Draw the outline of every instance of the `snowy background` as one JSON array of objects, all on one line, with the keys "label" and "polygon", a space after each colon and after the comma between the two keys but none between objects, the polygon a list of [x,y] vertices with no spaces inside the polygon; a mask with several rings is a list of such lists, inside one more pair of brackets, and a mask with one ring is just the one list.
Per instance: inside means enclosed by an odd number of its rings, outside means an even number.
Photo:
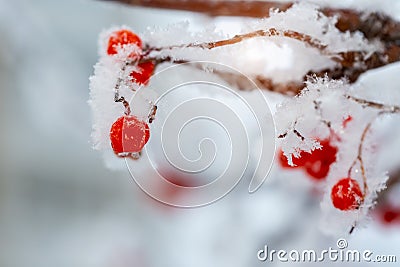
[{"label": "snowy background", "polygon": [[[260,191],[252,195],[248,195],[244,185],[216,204],[199,209],[188,210],[171,208],[154,201],[139,190],[126,170],[111,170],[107,168],[102,154],[92,149],[90,138],[92,121],[90,109],[87,102],[89,96],[88,77],[93,74],[93,66],[98,60],[97,47],[98,35],[104,28],[124,24],[131,26],[137,32],[144,32],[148,26],[165,27],[169,24],[188,20],[191,30],[198,30],[210,23],[227,32],[234,32],[240,20],[220,18],[214,20],[189,13],[133,8],[95,1],[72,0],[67,2],[46,0],[38,1],[18,0],[10,1],[0,0],[0,86],[0,120],[2,127],[0,146],[0,266],[60,266],[103,267],[136,266],[140,267],[165,266],[183,267],[188,266],[261,266],[274,264],[258,262],[256,252],[266,245],[274,249],[324,249],[335,246],[337,238],[325,236],[319,229],[321,197],[310,181],[297,172],[283,172],[277,165]],[[372,220],[367,228],[359,230],[348,239],[350,249],[369,249],[378,254],[397,254],[400,241],[400,225],[386,226]],[[400,69],[398,64],[365,76],[365,83],[371,86],[390,86]],[[400,19],[400,1],[370,1],[357,8],[384,10]],[[399,143],[399,130],[384,138],[393,138],[393,147]],[[355,7],[358,1],[340,1]],[[398,150],[389,157],[399,158]]]}]

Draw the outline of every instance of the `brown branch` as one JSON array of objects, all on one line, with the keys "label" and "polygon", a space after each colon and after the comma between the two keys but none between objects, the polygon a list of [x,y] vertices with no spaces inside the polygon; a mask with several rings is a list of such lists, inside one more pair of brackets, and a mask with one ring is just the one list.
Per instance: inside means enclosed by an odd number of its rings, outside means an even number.
[{"label": "brown branch", "polygon": [[330,9],[325,9],[321,12],[328,16],[336,15],[338,19],[336,26],[339,30],[343,32],[348,31],[353,32],[358,31],[362,32],[367,39],[373,39],[377,38],[386,43],[396,43],[396,41],[399,46],[400,34],[400,23],[394,20],[388,16],[381,13],[370,13],[366,15],[361,13],[350,10]]},{"label": "brown branch", "polygon": [[[338,62],[338,67],[334,69],[327,69],[316,72],[310,72],[305,75],[302,81],[294,81],[284,84],[275,84],[272,79],[260,76],[252,77],[256,84],[261,88],[267,89],[271,91],[292,95],[298,94],[304,87],[304,83],[309,75],[314,75],[317,77],[322,77],[327,76],[332,79],[339,79],[345,77],[351,82],[355,82],[361,74],[368,70],[380,67],[400,60],[400,47],[396,46],[391,46],[383,52],[376,52],[365,59],[365,52],[359,51],[351,51],[334,54],[329,52],[328,46],[324,45],[318,40],[306,34],[295,31],[287,30],[279,30],[272,28],[267,30],[258,30],[253,32],[237,35],[231,38],[212,42],[182,44],[163,47],[156,47],[146,46],[143,52],[143,57],[140,62],[152,61],[158,64],[163,62],[182,63],[188,62],[188,60],[175,60],[170,57],[160,58],[151,53],[180,48],[182,49],[187,48],[212,49],[230,45],[233,45],[252,38],[263,37],[284,37],[300,41],[311,47],[319,50],[323,55],[327,55],[332,60]],[[215,72],[220,76],[231,83],[241,89],[246,88],[243,84],[243,77],[236,77],[229,73]]]},{"label": "brown branch", "polygon": [[[157,52],[181,48],[181,49],[188,48],[213,49],[225,46],[236,44],[249,39],[260,37],[284,37],[296,40],[302,42],[311,47],[317,49],[322,53],[330,57],[331,59],[340,63],[345,60],[348,60],[349,56],[345,54],[331,54],[328,50],[326,45],[324,45],[318,40],[306,34],[290,30],[278,30],[274,28],[266,30],[260,30],[248,33],[237,35],[231,38],[212,42],[198,43],[193,43],[160,47],[156,47],[146,46],[142,54],[143,57],[140,61],[140,63],[151,61],[156,64],[160,64],[164,62],[176,63],[177,64],[190,62],[187,60],[176,60],[170,57],[161,58],[157,56],[152,55],[152,52]],[[258,87],[283,94],[294,95],[300,92],[303,87],[304,89],[304,83],[297,81],[289,82],[284,84],[274,83],[272,79],[258,75],[258,76],[252,78]],[[225,80],[243,90],[243,89],[247,88],[248,81],[241,76],[229,73],[225,73],[220,71],[215,71],[213,72]],[[357,52],[348,52],[352,54],[357,53],[358,56],[352,55],[353,60],[361,58],[361,53]],[[307,76],[305,76],[303,81],[307,80]],[[136,64],[136,62],[132,62],[131,64]],[[321,77],[325,75],[321,73]]]},{"label": "brown branch", "polygon": [[[152,60],[158,63],[169,61],[176,63],[188,62],[183,60],[175,61],[170,58],[146,58],[151,52],[177,48],[196,48],[210,49],[238,43],[244,40],[256,37],[266,37],[281,36],[295,39],[321,51],[321,53],[329,56],[339,64],[335,69],[326,69],[316,72],[310,72],[305,75],[302,81],[294,81],[283,84],[274,83],[271,78],[259,76],[252,77],[258,86],[272,91],[292,95],[298,94],[304,87],[304,82],[310,74],[319,77],[327,76],[332,79],[339,79],[345,77],[351,82],[356,82],[360,75],[368,70],[380,67],[400,60],[400,23],[382,14],[374,13],[366,15],[355,11],[343,9],[322,9],[323,13],[328,16],[336,15],[338,19],[337,27],[342,31],[362,31],[367,39],[380,38],[385,48],[384,52],[376,52],[364,60],[365,54],[359,51],[352,51],[331,55],[320,42],[305,34],[289,30],[279,31],[273,28],[268,30],[261,30],[241,35],[237,35],[232,38],[208,43],[194,43],[165,47],[146,47],[141,61]],[[182,10],[200,12],[215,16],[223,15],[234,16],[267,17],[271,8],[286,10],[291,7],[293,3],[283,3],[259,1],[232,1],[224,0],[218,1],[196,0],[192,1],[180,0],[119,0],[115,1],[138,6]],[[234,77],[230,74],[216,73],[232,84],[240,86],[243,82],[239,77]]]},{"label": "brown branch", "polygon": [[[192,43],[179,45],[175,45],[163,47],[148,47],[146,51],[144,51],[144,55],[148,55],[154,51],[161,51],[170,50],[178,48],[193,48],[212,49],[225,46],[230,45],[236,44],[246,40],[258,37],[285,37],[297,40],[319,50],[324,54],[328,53],[326,50],[327,46],[322,44],[320,41],[306,34],[295,31],[287,30],[278,30],[274,28],[271,28],[267,30],[259,30],[243,34],[237,35],[231,38],[213,42],[197,43]],[[338,56],[342,57],[342,55],[338,55]]]},{"label": "brown branch", "polygon": [[[240,16],[261,18],[269,16],[270,9],[277,9],[284,11],[291,7],[294,3],[286,3],[270,1],[241,1],[221,0],[217,1],[197,0],[109,0],[107,1],[119,2],[135,6],[147,7],[164,9],[190,11],[201,13],[212,16]],[[377,13],[371,13],[365,16],[359,12],[347,9],[340,9],[324,8],[321,12],[330,17],[334,15],[338,17],[337,28],[342,31],[361,31],[369,39],[378,38],[385,42],[399,42],[400,38],[400,23],[383,14]]]},{"label": "brown branch", "polygon": [[[273,79],[259,75],[251,77],[258,87],[264,89],[275,92],[288,95],[296,95],[305,87],[304,83],[310,75],[321,78],[327,76],[332,79],[339,79],[346,77],[351,83],[356,82],[360,75],[369,70],[377,68],[393,62],[400,61],[400,47],[393,47],[396,49],[390,49],[382,53],[375,53],[366,60],[363,61],[362,53],[353,51],[339,54],[340,56],[331,55],[331,59],[336,61],[339,63],[337,68],[333,69],[326,69],[316,72],[309,71],[304,77],[302,81],[290,81],[286,83],[277,83],[273,81]],[[247,78],[230,73],[226,73],[218,71],[214,71],[214,73],[231,84],[242,90],[246,90],[248,83]],[[186,60],[175,60],[170,57],[162,58],[153,58],[143,58],[140,62],[153,61],[157,64],[165,62],[177,63],[176,64],[190,62]],[[229,44],[229,43],[226,39],[222,42],[216,42],[219,46]],[[212,47],[207,44],[198,44],[199,47]],[[190,47],[193,47],[197,44],[191,44]]]},{"label": "brown branch", "polygon": [[[273,79],[261,76],[260,74],[255,77],[251,77],[252,81],[256,84],[258,88],[263,89],[282,94],[287,95],[293,96],[297,94],[305,87],[305,83],[302,81],[290,81],[286,83],[277,83],[273,81]],[[242,90],[247,90],[249,82],[247,78],[230,73],[214,72],[215,73],[230,84]],[[306,76],[303,81],[307,80]]]},{"label": "brown branch", "polygon": [[346,97],[351,100],[356,102],[360,104],[364,107],[370,107],[376,109],[378,109],[382,111],[381,113],[400,113],[400,106],[392,105],[388,105],[376,102],[363,99],[359,98],[349,95],[346,96]]},{"label": "brown branch", "polygon": [[[400,46],[392,45],[387,47],[383,52],[376,52],[369,57],[365,61],[360,53],[360,52],[353,51],[341,53],[342,60],[336,60],[340,65],[334,69],[330,69],[322,70],[316,73],[318,77],[322,76],[326,74],[329,78],[334,79],[339,79],[345,77],[352,83],[357,81],[360,75],[369,70],[381,67],[394,62],[400,61]],[[314,73],[310,71],[309,75]]]}]

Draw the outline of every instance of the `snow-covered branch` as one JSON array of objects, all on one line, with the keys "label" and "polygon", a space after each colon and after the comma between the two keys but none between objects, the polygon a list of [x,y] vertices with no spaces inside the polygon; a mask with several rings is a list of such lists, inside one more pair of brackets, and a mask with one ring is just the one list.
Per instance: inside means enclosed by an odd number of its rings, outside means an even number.
[{"label": "snow-covered branch", "polygon": [[[278,136],[272,135],[273,142],[278,144],[281,155],[280,159],[282,168],[303,168],[307,174],[325,186],[326,191],[321,204],[325,220],[328,224],[334,219],[339,219],[336,228],[324,227],[336,233],[350,233],[364,221],[376,201],[378,193],[385,188],[387,179],[386,170],[376,165],[376,153],[371,151],[374,146],[375,128],[383,114],[400,114],[399,97],[391,88],[390,99],[379,99],[385,88],[369,88],[358,82],[360,75],[368,71],[400,60],[399,25],[381,14],[359,15],[353,22],[345,24],[341,18],[335,17],[336,13],[308,3],[298,3],[284,7],[284,11],[272,10],[267,18],[260,20],[253,20],[231,35],[211,29],[197,32],[190,31],[187,23],[172,25],[165,29],[149,29],[139,36],[127,26],[106,30],[100,36],[99,62],[95,65],[95,73],[91,80],[91,105],[94,111],[93,141],[96,149],[109,149],[110,144],[116,156],[138,158],[149,138],[150,124],[157,117],[165,113],[168,106],[156,100],[164,88],[176,88],[175,83],[167,85],[170,79],[189,76],[190,81],[197,81],[197,74],[222,84],[231,84],[235,89],[246,91],[259,87],[279,94],[262,93],[278,98],[274,120]],[[201,10],[206,5],[243,5],[242,1],[201,1],[164,1],[170,3],[169,8],[174,8],[174,3]],[[163,77],[162,72],[181,65],[187,74],[175,73],[170,77]],[[160,1],[131,1],[132,4],[163,7]],[[339,10],[348,17],[356,14],[351,11]],[[121,135],[123,128],[130,129],[130,134]],[[152,127],[153,134],[160,128]],[[245,2],[250,5],[261,2]],[[178,79],[178,84],[187,84]],[[249,92],[236,91],[244,95]],[[130,144],[123,148],[123,142]]]},{"label": "snow-covered branch", "polygon": [[[183,0],[106,0],[109,1],[119,2],[135,6],[189,11],[203,13],[212,16],[242,16],[249,17],[264,18],[269,16],[270,9],[277,9],[284,11],[290,8],[294,4],[291,2],[258,1],[240,1],[222,0],[218,1],[202,0],[189,1]],[[358,11],[348,9],[330,8],[323,8],[321,12],[328,16],[338,16],[337,28],[342,31],[360,31],[369,39],[378,38],[386,42],[392,42],[400,40],[400,23],[396,21],[384,14],[374,12],[363,14]]]}]

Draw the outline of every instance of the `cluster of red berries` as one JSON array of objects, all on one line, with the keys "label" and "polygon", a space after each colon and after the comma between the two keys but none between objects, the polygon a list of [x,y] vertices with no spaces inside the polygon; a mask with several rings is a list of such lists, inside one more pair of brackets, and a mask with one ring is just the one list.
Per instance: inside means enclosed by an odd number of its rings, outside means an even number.
[{"label": "cluster of red berries", "polygon": [[284,168],[302,168],[313,178],[317,180],[321,180],[325,178],[329,172],[330,165],[336,161],[337,148],[330,144],[329,140],[320,141],[322,148],[313,150],[311,153],[301,152],[300,157],[298,158],[293,157],[293,162],[294,166],[290,166],[287,161],[287,159],[282,150],[280,151],[279,160],[280,165]]},{"label": "cluster of red berries", "polygon": [[[119,156],[129,156],[140,152],[148,141],[150,136],[150,132],[148,124],[144,121],[140,120],[134,115],[124,115],[116,120],[111,127],[110,132],[110,139],[112,148],[115,154]],[[120,48],[129,45],[135,45],[140,49],[137,51],[141,52],[142,46],[142,40],[134,33],[125,29],[112,32],[108,41],[107,54],[111,56],[117,54]],[[129,74],[133,83],[140,85],[147,85],[151,76],[154,72],[155,64],[150,61],[148,62],[144,62],[137,65],[139,72],[133,71]],[[130,54],[127,58],[136,59],[141,59],[141,55],[135,52]]]},{"label": "cluster of red berries", "polygon": [[[301,152],[299,158],[293,157],[293,161],[294,167],[288,164],[287,159],[282,150],[279,153],[279,163],[284,168],[303,168],[311,178],[320,181],[327,177],[331,164],[336,161],[337,148],[331,144],[329,139],[320,141],[322,148],[314,150],[310,153],[305,152]],[[345,211],[358,209],[364,200],[364,195],[360,187],[358,182],[350,177],[346,177],[341,179],[332,187],[331,196],[332,203],[335,208]],[[348,116],[343,122],[344,129],[352,120],[352,116]]]},{"label": "cluster of red berries", "polygon": [[[302,152],[299,158],[293,158],[293,163],[297,166],[290,166],[287,162],[287,160],[282,151],[280,153],[279,161],[282,167],[287,168],[305,168],[306,172],[313,178],[317,180],[324,179],[328,174],[330,166],[336,159],[337,148],[331,145],[328,140],[321,141],[322,149],[315,150],[310,153]],[[331,193],[331,198],[333,206],[338,209],[344,211],[357,209],[363,201],[364,196],[357,181],[349,177],[341,178],[332,188]]]},{"label": "cluster of red berries", "polygon": [[[131,31],[124,29],[113,32],[110,36],[108,41],[107,54],[110,55],[114,55],[118,53],[118,48],[128,45],[135,45],[139,48],[137,52],[141,52],[142,48],[142,41],[136,34]],[[147,62],[139,63],[137,66],[140,72],[133,71],[129,74],[133,82],[140,85],[144,85],[148,84],[150,78],[154,71],[155,67],[154,62],[149,61]],[[132,53],[127,57],[134,59],[141,59],[141,55],[138,53]]]}]

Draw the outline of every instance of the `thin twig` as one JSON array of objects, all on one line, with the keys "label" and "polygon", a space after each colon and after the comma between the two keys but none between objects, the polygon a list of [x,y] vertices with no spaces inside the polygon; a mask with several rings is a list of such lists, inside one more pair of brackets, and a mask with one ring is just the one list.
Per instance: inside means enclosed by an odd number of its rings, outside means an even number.
[{"label": "thin twig", "polygon": [[[198,43],[194,43],[178,45],[174,45],[165,47],[157,47],[149,48],[149,52],[156,51],[161,51],[170,50],[178,48],[192,48],[213,49],[219,47],[236,44],[249,39],[259,37],[285,37],[297,40],[302,42],[310,46],[319,50],[324,53],[327,46],[322,44],[320,41],[306,34],[295,31],[287,30],[278,30],[275,28],[271,28],[267,30],[258,30],[244,34],[240,34],[228,39],[212,42]],[[147,54],[149,53],[145,52]]]},{"label": "thin twig", "polygon": [[346,99],[347,98],[360,104],[364,107],[368,107],[381,110],[386,113],[400,113],[400,106],[392,105],[388,105],[376,102],[363,99],[349,95],[346,95]]},{"label": "thin twig", "polygon": [[126,61],[121,68],[117,81],[114,87],[114,102],[121,102],[123,105],[125,109],[124,113],[125,115],[129,115],[131,114],[131,110],[129,102],[126,100],[124,96],[120,96],[119,91],[121,85],[123,81],[123,78],[122,78],[126,70],[127,66],[131,64],[131,62],[127,61]]}]

